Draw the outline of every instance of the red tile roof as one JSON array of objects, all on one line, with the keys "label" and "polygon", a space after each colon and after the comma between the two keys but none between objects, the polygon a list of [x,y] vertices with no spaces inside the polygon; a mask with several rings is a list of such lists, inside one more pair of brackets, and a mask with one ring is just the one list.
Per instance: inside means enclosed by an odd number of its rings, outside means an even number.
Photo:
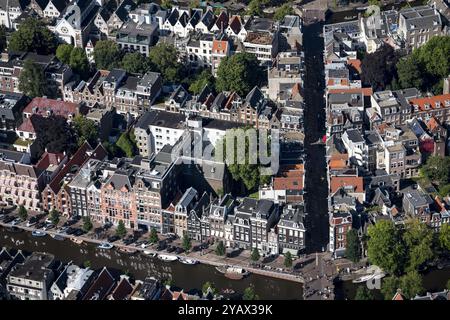
[{"label": "red tile roof", "polygon": [[29,119],[25,119],[22,123],[17,129],[17,131],[21,131],[25,132],[34,133],[36,132],[33,124],[31,120],[31,118],[27,118]]},{"label": "red tile roof", "polygon": [[348,89],[330,89],[329,88],[328,93],[360,93],[364,95],[362,96],[370,96],[374,93],[373,92],[372,88],[350,88]]},{"label": "red tile roof", "polygon": [[420,98],[416,98],[409,100],[410,104],[414,106],[416,105],[418,106],[420,111],[426,111],[426,107],[428,104],[429,110],[436,109],[438,105],[440,108],[449,107],[450,107],[450,94],[443,94],[445,95],[440,95],[436,96]]},{"label": "red tile roof", "polygon": [[290,166],[286,166],[281,168],[281,172],[278,176],[273,178],[273,186],[274,190],[301,190],[304,188],[303,183],[304,170],[304,166],[300,164],[301,165]]},{"label": "red tile roof", "polygon": [[71,102],[69,102],[39,97],[36,97],[27,105],[23,111],[23,113],[29,115],[34,114],[38,114],[42,116],[47,116],[47,111],[50,111],[52,114],[62,116],[66,118],[70,115],[74,115],[78,114],[79,110],[79,105]]},{"label": "red tile roof", "polygon": [[342,187],[352,187],[354,188],[354,192],[359,193],[363,192],[364,191],[363,184],[363,178],[361,177],[349,176],[332,176],[330,179],[330,187],[331,193],[335,193],[336,191]]},{"label": "red tile roof", "polygon": [[53,153],[45,152],[42,156],[41,158],[36,165],[39,169],[46,170],[50,165],[54,165],[56,166],[60,164],[62,160],[66,157],[65,154],[61,153]]},{"label": "red tile roof", "polygon": [[223,53],[223,54],[227,51],[228,45],[229,44],[228,41],[224,40],[213,40],[212,48],[212,52],[215,53]]},{"label": "red tile roof", "polygon": [[361,60],[357,59],[348,59],[347,62],[347,64],[351,66],[359,73],[363,72],[362,71],[361,66]]}]

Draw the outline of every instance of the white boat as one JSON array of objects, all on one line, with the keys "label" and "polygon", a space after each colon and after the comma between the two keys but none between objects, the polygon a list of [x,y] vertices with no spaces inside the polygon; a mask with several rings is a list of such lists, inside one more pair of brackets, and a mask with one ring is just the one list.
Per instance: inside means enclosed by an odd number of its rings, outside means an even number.
[{"label": "white boat", "polygon": [[152,257],[157,257],[158,255],[159,254],[146,250],[143,251],[144,254],[149,256]]},{"label": "white boat", "polygon": [[387,275],[383,272],[379,273],[378,273],[374,275],[373,279],[381,279]]},{"label": "white boat", "polygon": [[38,237],[42,237],[47,235],[47,233],[43,231],[37,230],[35,230],[32,232],[32,236]]},{"label": "white boat", "polygon": [[82,244],[83,242],[83,240],[81,239],[75,238],[77,237],[74,237],[70,238],[71,241],[77,244]]},{"label": "white boat", "polygon": [[370,275],[363,276],[359,278],[353,280],[352,283],[360,283],[368,281],[373,279],[375,275],[373,274],[368,274]]},{"label": "white boat", "polygon": [[170,262],[178,260],[178,257],[176,256],[171,255],[167,255],[161,254],[163,255],[158,255],[158,259],[159,259],[166,262]]},{"label": "white boat", "polygon": [[179,261],[184,264],[189,265],[194,265],[199,263],[200,262],[194,259],[184,258],[180,258]]},{"label": "white boat", "polygon": [[226,266],[219,266],[221,267],[216,267],[216,270],[223,274],[228,278],[234,280],[239,280],[244,278],[245,277],[250,274],[250,272],[240,267]]},{"label": "white boat", "polygon": [[115,246],[110,243],[106,242],[105,243],[101,243],[98,247],[100,249],[104,249],[108,250],[113,248]]}]

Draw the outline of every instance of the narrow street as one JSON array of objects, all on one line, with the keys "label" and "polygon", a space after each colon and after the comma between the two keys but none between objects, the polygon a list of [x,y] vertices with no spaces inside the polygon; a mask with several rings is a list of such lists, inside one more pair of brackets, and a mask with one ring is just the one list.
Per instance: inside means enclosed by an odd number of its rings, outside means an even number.
[{"label": "narrow street", "polygon": [[304,94],[305,100],[305,138],[306,160],[305,168],[306,172],[306,176],[305,180],[306,188],[305,202],[308,215],[306,220],[307,235],[306,244],[309,253],[326,251],[328,243],[328,212],[327,203],[328,187],[326,175],[325,146],[320,144],[312,144],[322,138],[325,133],[325,113],[323,63],[323,38],[320,36],[322,32],[322,24],[316,23],[304,27],[303,44],[304,44],[306,69]]}]

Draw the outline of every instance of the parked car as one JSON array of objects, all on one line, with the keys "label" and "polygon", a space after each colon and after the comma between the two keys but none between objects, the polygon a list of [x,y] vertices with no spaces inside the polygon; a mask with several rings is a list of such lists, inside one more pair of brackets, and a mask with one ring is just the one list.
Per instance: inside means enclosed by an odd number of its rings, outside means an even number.
[{"label": "parked car", "polygon": [[78,236],[80,236],[84,234],[85,233],[82,229],[76,228],[73,234],[73,235]]},{"label": "parked car", "polygon": [[21,218],[16,218],[12,221],[12,225],[17,225],[21,223],[22,222],[23,222]]},{"label": "parked car", "polygon": [[12,222],[15,218],[12,216],[6,216],[3,220],[4,223],[8,223]]},{"label": "parked car", "polygon": [[168,246],[166,250],[166,251],[170,253],[175,251],[176,249],[176,247],[172,246]]},{"label": "parked car", "polygon": [[46,223],[44,227],[43,228],[44,231],[47,230],[53,229],[55,226],[54,224],[50,223]]},{"label": "parked car", "polygon": [[175,254],[180,254],[184,252],[185,250],[183,248],[179,247],[177,247],[175,251],[177,253]]},{"label": "parked car", "polygon": [[104,229],[106,230],[112,227],[114,225],[110,222],[106,222],[103,226]]},{"label": "parked car", "polygon": [[107,239],[109,243],[110,242],[111,243],[116,241],[120,239],[117,235],[113,235],[111,237],[110,235]]},{"label": "parked car", "polygon": [[135,241],[134,237],[130,236],[128,237],[123,239],[123,243],[126,245],[130,245],[131,244]]},{"label": "parked car", "polygon": [[67,227],[66,231],[64,232],[68,235],[71,235],[75,233],[76,229],[72,227]]},{"label": "parked car", "polygon": [[43,228],[46,224],[45,222],[40,222],[36,224],[35,228],[39,229]]},{"label": "parked car", "polygon": [[34,225],[38,222],[38,218],[35,216],[34,216],[30,218],[27,222],[26,226],[29,227]]}]

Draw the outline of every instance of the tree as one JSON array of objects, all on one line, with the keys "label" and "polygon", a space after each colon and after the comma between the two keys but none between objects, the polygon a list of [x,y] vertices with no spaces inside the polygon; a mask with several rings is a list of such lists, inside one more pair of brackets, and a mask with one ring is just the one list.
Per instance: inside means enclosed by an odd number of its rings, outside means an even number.
[{"label": "tree", "polygon": [[69,64],[73,71],[78,74],[83,78],[86,79],[89,75],[89,71],[90,67],[88,59],[85,51],[83,48],[75,47],[71,52]]},{"label": "tree", "polygon": [[346,243],[346,257],[355,263],[359,261],[361,256],[361,246],[360,241],[357,230],[356,229],[352,229],[347,232]]},{"label": "tree", "polygon": [[191,249],[192,245],[190,237],[186,234],[185,234],[182,239],[182,245],[183,249],[187,252]]},{"label": "tree", "polygon": [[23,69],[20,74],[19,79],[19,90],[26,95],[33,98],[45,96],[47,92],[47,83],[44,72],[40,66],[36,63],[31,60],[26,60],[24,64]]},{"label": "tree", "polygon": [[86,268],[91,268],[92,265],[90,260],[86,260],[85,262],[84,260],[83,266]]},{"label": "tree", "polygon": [[36,133],[36,138],[34,144],[36,148],[36,153],[35,157],[40,157],[46,148],[48,152],[55,153],[60,153],[65,152],[72,153],[76,144],[73,131],[63,116],[55,116],[43,117],[39,115],[32,115],[30,118]]},{"label": "tree", "polygon": [[383,279],[381,283],[381,292],[383,295],[385,300],[392,300],[392,299],[397,291],[400,287],[400,279],[394,276],[390,276]]},{"label": "tree", "polygon": [[392,274],[401,274],[404,268],[405,260],[404,244],[402,242],[401,236],[398,230],[392,221],[382,220],[368,228],[368,233],[369,239],[367,244],[368,248],[368,257],[370,262],[378,266]]},{"label": "tree", "polygon": [[138,52],[133,52],[131,53],[126,53],[122,59],[121,65],[123,69],[130,73],[132,73],[145,74],[150,68],[150,63],[149,61],[145,56]]},{"label": "tree", "polygon": [[166,10],[170,9],[172,7],[172,3],[171,0],[162,0],[161,3],[161,7]]},{"label": "tree", "polygon": [[121,59],[121,54],[120,50],[118,46],[114,41],[106,40],[101,40],[96,43],[94,50],[94,58],[96,66],[99,69],[110,70],[119,67]]},{"label": "tree", "polygon": [[259,260],[260,258],[259,250],[256,248],[254,248],[251,254],[251,260],[255,262]]},{"label": "tree", "polygon": [[3,52],[7,47],[7,28],[3,25],[1,25],[0,28],[0,52]]},{"label": "tree", "polygon": [[243,295],[243,300],[259,300],[259,297],[255,292],[254,288],[252,286],[245,288]]},{"label": "tree", "polygon": [[449,180],[450,157],[430,156],[422,167],[421,171],[426,177],[432,181],[437,182],[440,184],[447,184]]},{"label": "tree", "polygon": [[408,56],[397,63],[397,70],[399,82],[401,88],[418,87],[422,92],[431,91],[435,94],[442,94],[442,79],[450,74],[450,58],[448,52],[450,52],[450,36],[434,36],[426,44],[416,49]]},{"label": "tree", "polygon": [[24,221],[27,219],[28,215],[28,213],[26,209],[23,205],[20,205],[19,207],[18,214],[19,218]]},{"label": "tree", "polygon": [[284,260],[284,266],[288,268],[291,268],[293,264],[293,261],[291,253],[289,251],[284,254],[285,259]]},{"label": "tree", "polygon": [[127,131],[122,133],[118,140],[116,144],[118,148],[122,150],[125,155],[130,158],[134,156],[136,153],[136,145],[134,141],[133,140],[133,133],[130,132],[132,131]]},{"label": "tree", "polygon": [[39,20],[31,17],[21,23],[17,31],[13,32],[9,41],[9,50],[12,51],[34,52],[38,54],[46,55],[54,53],[56,49],[57,41],[55,35],[48,29],[43,20]]},{"label": "tree", "polygon": [[94,121],[86,118],[81,115],[77,115],[74,119],[73,123],[77,136],[77,143],[79,147],[86,141],[95,146],[97,143],[98,134],[98,130],[97,126]]},{"label": "tree", "polygon": [[286,15],[291,15],[295,13],[293,8],[292,3],[289,2],[284,4],[281,7],[277,8],[274,14],[273,18],[277,21],[282,21]]},{"label": "tree", "polygon": [[450,227],[448,223],[444,223],[443,225],[442,223],[439,233],[439,244],[441,248],[444,252],[449,252],[450,250]]},{"label": "tree", "polygon": [[225,251],[226,251],[223,241],[219,241],[219,242],[216,247],[215,251],[216,255],[221,256],[225,255]]},{"label": "tree", "polygon": [[263,12],[262,8],[263,4],[261,0],[251,0],[248,5],[247,11],[247,15],[253,16],[257,16],[261,17],[263,16]]},{"label": "tree", "polygon": [[[263,145],[264,141],[259,141],[259,135],[255,133],[254,128],[246,127],[248,128],[233,129],[227,130],[225,137],[217,142],[216,147],[216,157],[218,161],[225,161],[227,168],[235,181],[239,181],[243,183],[248,192],[255,190],[258,186],[267,182],[267,176],[262,175],[261,171],[263,168],[256,157],[258,150],[253,150],[259,148]],[[268,155],[270,155],[269,145],[268,147],[267,145]],[[267,143],[268,145],[270,139],[266,136]],[[240,156],[242,155],[244,157],[242,162]],[[243,142],[244,146],[238,145]]]},{"label": "tree", "polygon": [[264,78],[264,74],[255,55],[249,53],[244,52],[235,54],[230,57],[226,57],[221,60],[217,73],[216,85],[217,91],[236,91],[239,95],[244,96],[252,89],[256,86],[261,84],[262,79]]},{"label": "tree", "polygon": [[218,293],[217,292],[217,288],[216,290],[214,283],[208,281],[204,283],[202,287],[202,291],[205,295],[208,291],[208,289],[214,294]]},{"label": "tree", "polygon": [[124,223],[123,220],[120,220],[117,227],[116,231],[116,235],[121,238],[125,237],[127,233],[127,231]]},{"label": "tree", "polygon": [[362,69],[361,78],[362,82],[372,87],[376,91],[380,91],[385,89],[387,85],[389,85],[396,76],[396,64],[399,58],[398,55],[390,45],[384,45],[375,52],[366,55],[362,61],[361,68]]},{"label": "tree", "polygon": [[56,225],[59,223],[60,219],[60,213],[54,208],[53,208],[50,213],[50,218],[53,224]]},{"label": "tree", "polygon": [[150,233],[149,239],[150,243],[152,243],[153,244],[158,242],[159,240],[158,234],[156,229],[153,227],[152,226]]},{"label": "tree", "polygon": [[85,216],[84,218],[83,216],[83,224],[82,228],[85,233],[86,231],[86,233],[90,231],[93,227],[91,220],[89,216]]},{"label": "tree", "polygon": [[409,272],[400,278],[400,286],[402,290],[402,293],[409,299],[411,299],[418,295],[422,294],[424,292],[424,288],[422,282],[422,276],[415,270]]},{"label": "tree", "polygon": [[364,285],[360,286],[358,286],[354,299],[355,300],[374,300],[374,296],[372,291],[371,291]]},{"label": "tree", "polygon": [[72,45],[68,44],[60,44],[57,48],[56,53],[56,57],[62,62],[66,64],[69,64],[72,51],[74,47]]},{"label": "tree", "polygon": [[407,270],[411,271],[416,270],[422,265],[426,262],[432,259],[434,255],[433,248],[433,232],[425,223],[421,223],[418,219],[413,219],[408,221],[405,225],[405,230],[403,235],[403,239],[406,245],[406,250],[408,258]]},{"label": "tree", "polygon": [[149,59],[152,65],[156,70],[162,74],[163,79],[165,83],[176,83],[181,81],[182,77],[183,65],[179,61],[179,55],[177,49],[173,45],[162,42],[152,48],[149,53]]},{"label": "tree", "polygon": [[194,81],[189,87],[189,91],[196,95],[200,93],[206,85],[207,85],[212,88],[214,87],[215,79],[213,75],[211,73],[209,69],[205,69],[198,75]]}]

